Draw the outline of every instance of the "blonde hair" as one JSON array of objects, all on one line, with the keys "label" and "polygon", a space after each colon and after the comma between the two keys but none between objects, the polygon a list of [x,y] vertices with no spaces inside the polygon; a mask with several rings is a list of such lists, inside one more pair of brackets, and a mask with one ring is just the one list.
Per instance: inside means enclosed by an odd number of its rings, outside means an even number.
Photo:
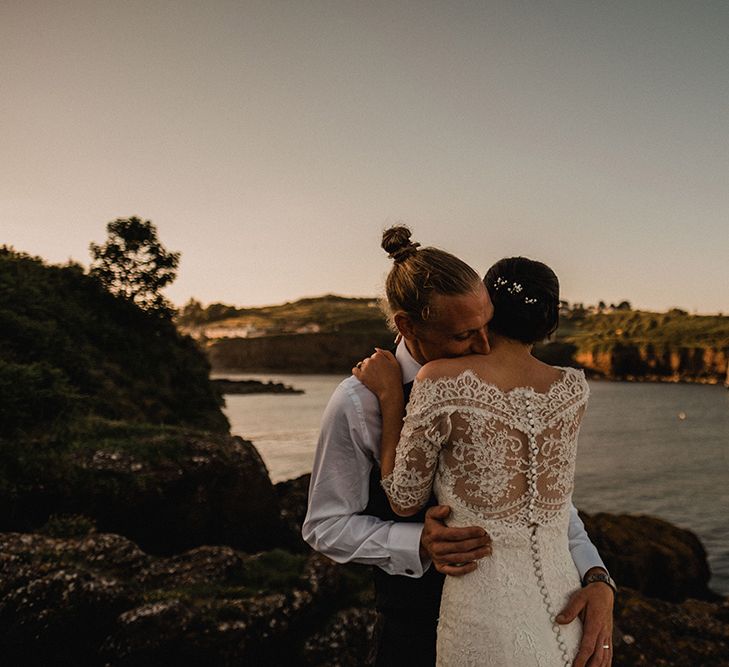
[{"label": "blonde hair", "polygon": [[382,303],[390,328],[394,331],[398,330],[393,319],[398,312],[404,313],[415,323],[425,322],[435,317],[432,305],[432,298],[434,294],[453,295],[467,294],[474,291],[481,282],[480,276],[467,264],[453,255],[437,248],[430,247],[420,248],[420,244],[412,242],[410,229],[402,224],[386,229],[383,233],[381,246],[395,262],[385,281],[385,299]]}]

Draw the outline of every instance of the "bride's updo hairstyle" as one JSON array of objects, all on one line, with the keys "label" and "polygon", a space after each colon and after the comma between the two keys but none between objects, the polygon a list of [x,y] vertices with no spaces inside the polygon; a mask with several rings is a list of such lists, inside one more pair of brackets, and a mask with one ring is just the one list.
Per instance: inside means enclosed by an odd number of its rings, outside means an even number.
[{"label": "bride's updo hairstyle", "polygon": [[494,333],[529,344],[542,341],[556,331],[559,321],[559,281],[554,272],[543,263],[522,257],[512,257],[500,260],[489,269],[485,277],[484,282],[494,307],[494,315],[489,324],[489,330]]},{"label": "bride's updo hairstyle", "polygon": [[413,323],[419,324],[432,320],[437,316],[432,305],[432,298],[435,294],[450,295],[459,295],[471,293],[478,288],[480,277],[471,267],[453,255],[442,250],[432,247],[421,248],[419,243],[411,242],[411,232],[407,226],[399,225],[386,229],[383,233],[381,246],[392,260],[394,264],[387,277],[385,285],[386,301],[383,305],[388,317],[388,324],[393,331],[398,331],[393,317],[398,313],[405,313]]}]

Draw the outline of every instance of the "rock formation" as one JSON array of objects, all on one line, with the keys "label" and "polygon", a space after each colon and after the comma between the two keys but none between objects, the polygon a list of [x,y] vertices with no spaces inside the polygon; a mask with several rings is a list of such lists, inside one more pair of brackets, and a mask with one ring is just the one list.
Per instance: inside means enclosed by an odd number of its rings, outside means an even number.
[{"label": "rock formation", "polygon": [[87,448],[74,452],[61,477],[47,474],[41,483],[18,490],[11,498],[0,493],[0,530],[34,530],[40,528],[54,514],[77,514],[87,516],[100,530],[118,533],[133,540],[149,553],[168,554],[207,544],[225,544],[247,551],[263,550],[294,541],[281,520],[275,491],[260,455],[250,442],[233,436],[176,432],[162,451],[154,451],[152,441],[144,448],[109,447]]},{"label": "rock formation", "polygon": [[[343,667],[371,665],[375,614],[367,567],[337,565],[299,543],[297,551],[277,549],[252,554],[227,546],[202,546],[168,556],[152,556],[121,535],[93,531],[73,537],[35,533],[0,533],[0,652],[4,664],[40,666],[75,664],[131,667],[164,664],[189,665],[339,665]],[[729,603],[707,589],[708,569],[703,549],[693,534],[651,517],[601,514],[583,517],[589,532],[621,586],[616,602],[615,667],[729,665]],[[285,525],[284,543],[304,518],[308,475],[275,486]]]}]

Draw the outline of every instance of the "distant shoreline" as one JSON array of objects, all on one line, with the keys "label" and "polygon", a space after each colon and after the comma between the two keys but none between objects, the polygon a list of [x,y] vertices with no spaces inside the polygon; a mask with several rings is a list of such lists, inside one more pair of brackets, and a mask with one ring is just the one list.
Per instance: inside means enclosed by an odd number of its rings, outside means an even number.
[{"label": "distant shoreline", "polygon": [[[588,379],[603,382],[639,383],[654,384],[686,384],[718,386],[724,389],[729,389],[720,378],[710,377],[706,378],[646,376],[610,377],[590,369],[575,367],[584,370]],[[350,374],[345,372],[258,368],[251,369],[221,368],[214,368],[213,373],[217,376],[231,375],[308,376],[316,376],[339,375],[345,377]],[[302,393],[304,392],[282,384],[288,390],[283,391],[268,387],[271,386],[281,385],[270,380],[266,383],[255,380],[229,380],[225,378],[216,377],[212,382],[217,383],[223,382],[238,383],[256,383],[261,386],[260,390],[231,391],[226,393]]]},{"label": "distant shoreline", "polygon": [[270,380],[266,382],[251,379],[247,380],[233,380],[225,378],[211,379],[212,384],[224,395],[257,394],[303,394],[303,390],[297,389],[292,386]]}]

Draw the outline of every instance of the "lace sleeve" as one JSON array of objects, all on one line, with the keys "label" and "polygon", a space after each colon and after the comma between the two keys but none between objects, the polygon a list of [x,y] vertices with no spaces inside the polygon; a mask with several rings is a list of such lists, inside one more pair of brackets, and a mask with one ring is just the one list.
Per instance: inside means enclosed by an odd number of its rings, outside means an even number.
[{"label": "lace sleeve", "polygon": [[427,381],[415,383],[397,449],[394,468],[391,474],[383,478],[381,483],[391,503],[404,513],[413,513],[426,504],[429,498],[441,448],[452,432],[451,413],[455,408],[442,405],[436,406],[428,396],[431,390],[431,382]]}]

